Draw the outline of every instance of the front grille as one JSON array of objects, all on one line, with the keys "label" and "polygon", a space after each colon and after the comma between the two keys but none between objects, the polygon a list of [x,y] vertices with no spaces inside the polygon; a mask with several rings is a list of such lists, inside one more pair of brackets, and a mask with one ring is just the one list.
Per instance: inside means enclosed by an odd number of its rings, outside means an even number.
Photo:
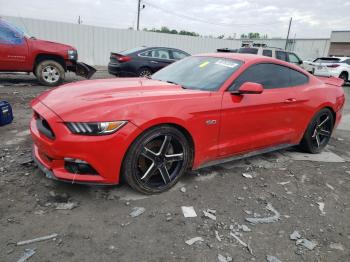
[{"label": "front grille", "polygon": [[52,140],[56,139],[55,138],[55,135],[53,131],[47,121],[41,116],[36,112],[35,111],[35,116],[37,128],[38,128],[39,132],[46,136],[48,138]]}]

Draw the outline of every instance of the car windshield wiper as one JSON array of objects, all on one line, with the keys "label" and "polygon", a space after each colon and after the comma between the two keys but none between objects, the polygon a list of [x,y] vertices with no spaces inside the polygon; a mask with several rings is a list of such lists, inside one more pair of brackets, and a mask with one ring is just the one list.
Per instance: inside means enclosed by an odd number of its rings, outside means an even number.
[{"label": "car windshield wiper", "polygon": [[180,85],[177,83],[172,81],[166,80],[165,82],[177,85]]},{"label": "car windshield wiper", "polygon": [[178,83],[172,81],[168,81],[168,80],[165,82],[169,83],[181,86],[183,89],[188,89],[186,87]]}]

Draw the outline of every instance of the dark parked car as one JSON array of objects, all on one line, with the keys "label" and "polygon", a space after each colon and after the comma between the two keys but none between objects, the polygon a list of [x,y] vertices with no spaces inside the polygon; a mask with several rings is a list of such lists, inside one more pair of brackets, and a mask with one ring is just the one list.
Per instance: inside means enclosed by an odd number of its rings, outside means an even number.
[{"label": "dark parked car", "polygon": [[151,75],[157,71],[172,63],[185,57],[190,56],[190,54],[178,49],[162,47],[145,47],[143,46],[123,51],[119,53],[111,53],[110,57],[110,61],[108,65],[108,70],[110,74],[118,76],[127,76],[131,77],[135,76],[146,77]]}]

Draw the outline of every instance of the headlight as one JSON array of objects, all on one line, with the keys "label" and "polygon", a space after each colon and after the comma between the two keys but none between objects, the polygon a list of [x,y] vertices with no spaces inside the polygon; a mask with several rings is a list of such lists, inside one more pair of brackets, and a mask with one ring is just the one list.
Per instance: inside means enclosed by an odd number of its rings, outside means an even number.
[{"label": "headlight", "polygon": [[77,54],[77,50],[69,50],[67,51],[68,57],[68,59],[73,60],[77,60],[78,56]]},{"label": "headlight", "polygon": [[66,125],[70,131],[74,134],[87,135],[106,135],[111,134],[115,132],[122,127],[128,122],[126,121],[115,121],[111,122],[102,122],[92,123],[76,122],[72,122],[66,123]]}]

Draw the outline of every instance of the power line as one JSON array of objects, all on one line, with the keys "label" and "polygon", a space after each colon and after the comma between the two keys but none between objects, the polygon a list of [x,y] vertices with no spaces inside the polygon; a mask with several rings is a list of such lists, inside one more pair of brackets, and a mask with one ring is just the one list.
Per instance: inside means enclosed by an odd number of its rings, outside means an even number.
[{"label": "power line", "polygon": [[213,25],[218,26],[230,27],[235,26],[264,26],[268,25],[279,24],[284,23],[282,22],[267,23],[245,24],[233,24],[235,23],[230,24],[217,22],[216,23],[201,19],[189,16],[184,14],[179,14],[181,13],[171,11],[154,4],[149,2],[144,1],[146,4],[155,9],[157,9],[171,15],[194,21],[204,23]]}]

